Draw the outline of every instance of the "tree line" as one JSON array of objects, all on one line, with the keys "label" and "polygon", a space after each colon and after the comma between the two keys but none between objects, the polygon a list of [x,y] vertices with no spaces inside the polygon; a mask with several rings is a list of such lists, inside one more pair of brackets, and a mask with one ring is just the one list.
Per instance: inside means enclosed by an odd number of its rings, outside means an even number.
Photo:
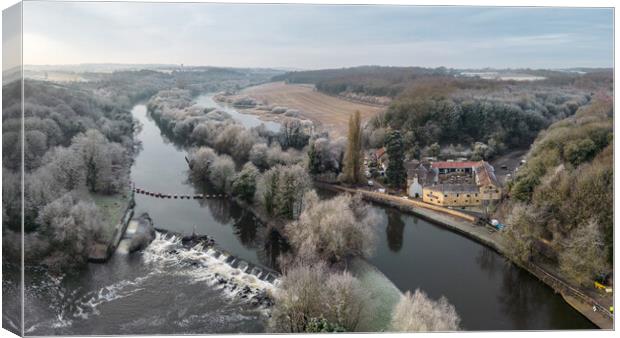
[{"label": "tree line", "polygon": [[[60,269],[85,262],[89,248],[95,242],[101,239],[105,232],[101,213],[89,197],[93,194],[109,195],[126,192],[129,170],[134,152],[133,132],[134,124],[130,112],[87,89],[75,84],[65,85],[29,80],[24,81],[24,128],[23,161],[24,189],[23,208],[25,259],[27,263],[37,262]],[[4,85],[5,93],[17,94],[4,96],[3,127],[3,213],[5,254],[18,255],[17,241],[11,240],[21,235],[21,139],[20,126],[22,114],[20,104],[19,81]]]},{"label": "tree line", "polygon": [[538,136],[526,158],[526,164],[520,168],[515,178],[508,185],[510,199],[506,207],[509,226],[505,234],[510,251],[514,258],[521,261],[541,261],[550,263],[559,269],[563,275],[576,284],[586,285],[612,271],[613,255],[613,101],[609,93],[601,92],[596,94],[591,103],[580,108],[575,115],[556,122]]}]

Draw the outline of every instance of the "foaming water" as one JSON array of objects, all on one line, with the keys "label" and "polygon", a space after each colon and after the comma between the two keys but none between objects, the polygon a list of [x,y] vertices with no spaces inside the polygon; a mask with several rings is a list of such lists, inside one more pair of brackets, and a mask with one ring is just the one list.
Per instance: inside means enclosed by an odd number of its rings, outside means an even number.
[{"label": "foaming water", "polygon": [[[249,269],[250,265],[242,260],[231,256],[231,255],[216,248],[204,245],[200,243],[188,248],[183,246],[180,237],[176,235],[164,234],[157,232],[154,241],[144,250],[143,257],[145,263],[156,265],[152,268],[166,268],[172,266],[180,267],[177,272],[186,276],[194,283],[204,283],[223,291],[228,297],[246,299],[250,300],[255,305],[259,304],[267,306],[271,304],[269,299],[278,283],[277,276],[272,272],[268,272],[256,267]],[[267,278],[268,274],[273,278]]]},{"label": "foaming water", "polygon": [[[275,279],[271,282],[236,268],[232,257],[218,249],[197,244],[191,247],[183,246],[180,236],[158,233],[153,241],[144,251],[131,254],[117,254],[108,263],[99,265],[91,264],[88,269],[72,274],[53,274],[42,269],[31,270],[27,275],[36,277],[27,283],[26,294],[27,309],[25,331],[29,335],[95,334],[184,333],[263,332],[265,320],[268,316]],[[247,269],[249,265],[241,265]]]}]

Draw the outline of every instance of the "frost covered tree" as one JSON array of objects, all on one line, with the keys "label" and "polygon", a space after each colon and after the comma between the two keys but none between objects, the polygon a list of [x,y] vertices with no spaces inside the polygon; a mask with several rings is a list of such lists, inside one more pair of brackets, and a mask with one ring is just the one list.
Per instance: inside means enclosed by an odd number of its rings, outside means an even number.
[{"label": "frost covered tree", "polygon": [[356,331],[364,320],[372,318],[372,306],[369,300],[368,294],[361,286],[359,281],[347,272],[331,272],[322,262],[311,266],[296,266],[286,270],[281,284],[274,293],[275,303],[270,321],[270,330],[276,332],[310,332],[315,331],[317,322],[323,322],[323,327],[339,328],[346,331]]},{"label": "frost covered tree", "polygon": [[310,189],[311,183],[311,179],[305,169],[300,165],[296,165],[286,166],[278,165],[262,174],[259,180],[257,189],[258,199],[262,204],[268,214],[293,219],[297,217],[301,211],[304,194]]},{"label": "frost covered tree", "polygon": [[61,197],[51,202],[43,208],[38,217],[38,222],[41,226],[39,233],[49,240],[50,247],[53,252],[48,255],[45,264],[53,266],[64,266],[67,264],[78,264],[86,261],[90,247],[103,236],[102,217],[98,209],[92,202],[78,201],[69,194],[66,194]]},{"label": "frost covered tree", "polygon": [[201,147],[196,150],[192,151],[190,155],[190,160],[191,174],[194,179],[199,180],[204,182],[209,180],[209,169],[212,164],[218,156],[213,149],[206,147]]},{"label": "frost covered tree", "polygon": [[235,172],[235,165],[231,157],[227,155],[219,155],[214,161],[209,168],[209,179],[212,184],[218,189],[223,192],[230,192],[231,185],[234,178]]},{"label": "frost covered tree", "polygon": [[121,183],[118,173],[115,173],[115,167],[121,167],[123,163],[117,163],[116,161],[124,161],[123,148],[111,143],[97,130],[91,129],[83,133],[77,135],[72,141],[72,145],[81,155],[85,171],[85,178],[86,184],[91,192],[95,192],[112,193],[117,191]]},{"label": "frost covered tree", "polygon": [[298,149],[301,149],[307,145],[310,136],[306,133],[306,129],[303,123],[299,119],[293,118],[287,118],[281,123],[280,134],[280,139],[279,141],[283,148],[286,149],[290,147]]},{"label": "frost covered tree", "polygon": [[375,233],[372,227],[377,217],[361,200],[360,196],[340,195],[328,200],[320,200],[314,191],[310,191],[304,196],[303,205],[303,210],[298,220],[287,224],[285,230],[291,244],[295,252],[295,256],[298,261],[308,262],[323,261],[335,263],[354,256],[368,256],[374,251]]},{"label": "frost covered tree", "polygon": [[78,152],[71,148],[56,147],[49,151],[44,158],[43,162],[47,162],[46,166],[58,184],[68,191],[75,189],[83,185],[85,180],[85,170],[84,163]]},{"label": "frost covered tree", "polygon": [[250,162],[249,162],[244,165],[242,169],[235,177],[234,181],[232,185],[232,193],[247,202],[252,202],[256,191],[256,181],[259,174],[260,174],[257,168]]},{"label": "frost covered tree", "polygon": [[559,256],[559,267],[563,274],[581,285],[586,285],[608,269],[606,265],[603,236],[598,224],[595,220],[591,220],[574,230],[567,239],[564,247]]},{"label": "frost covered tree", "polygon": [[269,147],[264,143],[258,143],[253,145],[250,151],[249,155],[249,159],[257,168],[265,170],[269,168],[268,159],[268,153]]},{"label": "frost covered tree", "polygon": [[460,319],[453,305],[451,305],[445,297],[441,297],[438,301],[433,301],[423,292],[418,289],[413,293],[407,291],[393,310],[390,330],[394,331],[413,332],[444,331],[455,331],[459,329]]}]

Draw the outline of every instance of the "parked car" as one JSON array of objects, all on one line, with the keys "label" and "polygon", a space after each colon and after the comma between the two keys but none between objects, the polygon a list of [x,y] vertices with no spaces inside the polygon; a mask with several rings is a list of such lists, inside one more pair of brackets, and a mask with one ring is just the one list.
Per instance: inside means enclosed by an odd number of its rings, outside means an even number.
[{"label": "parked car", "polygon": [[380,193],[384,193],[387,191],[383,188],[379,188],[377,191]]},{"label": "parked car", "polygon": [[374,182],[371,180],[369,180],[367,184],[369,185],[367,186],[372,186],[370,187],[374,186]]}]

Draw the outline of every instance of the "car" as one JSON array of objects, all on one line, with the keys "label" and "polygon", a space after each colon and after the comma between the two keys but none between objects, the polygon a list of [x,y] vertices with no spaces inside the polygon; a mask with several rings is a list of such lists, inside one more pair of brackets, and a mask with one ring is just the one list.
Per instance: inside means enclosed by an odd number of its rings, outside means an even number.
[{"label": "car", "polygon": [[371,180],[369,180],[367,184],[369,184],[367,185],[372,187],[374,184],[375,183]]},{"label": "car", "polygon": [[383,188],[379,188],[378,191],[380,193],[384,193],[387,191]]},{"label": "car", "polygon": [[407,196],[402,196],[400,197],[407,200],[410,198]]}]

